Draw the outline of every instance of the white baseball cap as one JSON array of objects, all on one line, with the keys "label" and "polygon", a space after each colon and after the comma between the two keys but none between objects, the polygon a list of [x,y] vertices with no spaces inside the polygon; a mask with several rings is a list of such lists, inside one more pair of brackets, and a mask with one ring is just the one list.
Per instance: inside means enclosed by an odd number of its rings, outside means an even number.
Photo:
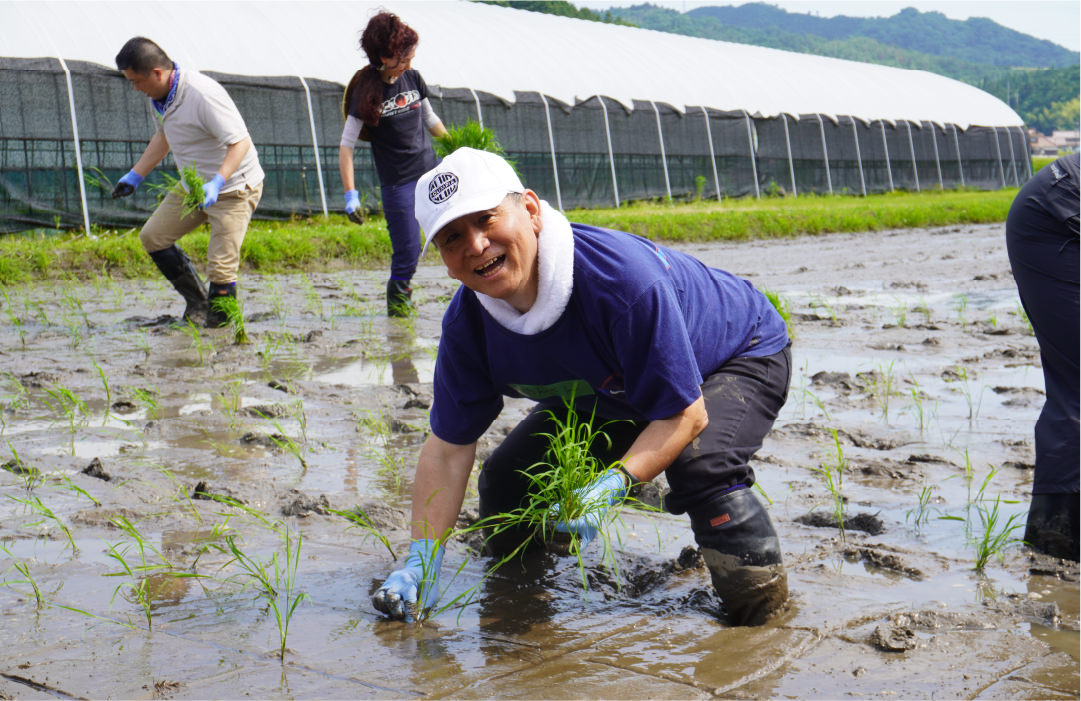
[{"label": "white baseball cap", "polygon": [[415,187],[415,216],[425,234],[425,243],[421,257],[434,237],[445,225],[464,215],[490,209],[499,205],[508,194],[524,192],[524,187],[511,165],[496,153],[463,147],[446,156],[437,166],[420,177]]}]

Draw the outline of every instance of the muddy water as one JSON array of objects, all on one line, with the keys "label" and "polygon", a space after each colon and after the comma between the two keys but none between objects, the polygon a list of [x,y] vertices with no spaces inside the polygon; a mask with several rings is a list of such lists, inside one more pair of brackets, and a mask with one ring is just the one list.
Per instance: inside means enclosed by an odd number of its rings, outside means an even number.
[{"label": "muddy water", "polygon": [[[455,542],[444,563],[445,600],[476,594],[419,626],[380,620],[369,596],[395,564],[380,541],[330,512],[361,505],[398,553],[404,548],[412,466],[424,436],[440,314],[454,288],[438,265],[423,267],[416,284],[421,303],[416,322],[390,321],[380,314],[382,277],[373,271],[246,279],[241,283],[251,345],[233,346],[227,330],[193,335],[154,321],[181,308],[173,293],[157,282],[50,285],[10,289],[0,322],[1,461],[17,460],[0,473],[0,560],[6,585],[0,588],[0,698],[109,697],[491,698],[898,697],[1074,698],[1078,696],[1078,567],[1012,548],[976,573],[970,535],[981,530],[978,504],[1000,499],[999,517],[1023,519],[1032,477],[1032,428],[1043,399],[1037,347],[1021,318],[999,226],[815,237],[757,244],[687,246],[688,251],[779,293],[792,306],[795,370],[790,399],[754,466],[782,540],[792,595],[787,611],[760,629],[725,626],[706,571],[683,551],[694,543],[684,518],[628,512],[613,528],[618,574],[605,568],[597,545],[585,555],[586,590],[575,560],[544,554],[485,577],[489,562]],[[274,613],[224,552],[205,548],[231,537],[243,553],[284,563],[283,525],[304,537],[294,581],[278,580],[279,604],[301,592],[308,596],[290,620],[283,665]],[[842,488],[849,524],[843,535],[830,519],[830,498],[815,466],[846,459]],[[482,456],[529,406],[511,401],[482,443]],[[149,616],[130,594],[146,575]],[[236,499],[243,507],[197,497],[208,494]]]}]

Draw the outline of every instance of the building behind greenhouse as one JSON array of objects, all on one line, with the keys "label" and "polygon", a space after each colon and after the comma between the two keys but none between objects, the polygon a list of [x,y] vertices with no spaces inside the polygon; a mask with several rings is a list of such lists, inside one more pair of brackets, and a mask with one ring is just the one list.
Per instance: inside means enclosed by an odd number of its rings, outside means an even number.
[{"label": "building behind greenhouse", "polygon": [[[268,177],[257,218],[283,218],[341,211],[342,193],[337,161],[343,86],[364,59],[357,47],[359,31],[379,6],[399,13],[422,37],[414,64],[431,87],[433,107],[448,126],[474,120],[493,130],[529,187],[560,208],[611,206],[637,199],[890,192],[965,187],[989,189],[1020,185],[1031,175],[1022,119],[1002,101],[973,87],[937,75],[462,2],[215,2],[212,25],[187,3],[61,2],[0,2],[0,22],[5,28],[0,61],[0,233],[38,227],[131,226],[143,221],[157,201],[155,188],[143,186],[134,198],[111,200],[111,185],[136,162],[153,131],[153,110],[114,68],[113,57],[127,39],[140,34],[156,40],[180,66],[201,70],[224,84],[243,115]],[[365,143],[357,144],[357,186],[369,207],[378,208],[378,183]],[[173,166],[169,158],[147,181],[162,184]]]}]

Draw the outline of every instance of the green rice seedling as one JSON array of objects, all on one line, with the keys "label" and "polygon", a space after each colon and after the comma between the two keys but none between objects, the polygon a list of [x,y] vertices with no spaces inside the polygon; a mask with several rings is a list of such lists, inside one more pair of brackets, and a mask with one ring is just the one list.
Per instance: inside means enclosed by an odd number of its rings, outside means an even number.
[{"label": "green rice seedling", "polygon": [[323,303],[318,291],[315,287],[309,276],[303,275],[300,279],[304,287],[305,294],[305,298],[307,302],[306,310],[309,311],[321,321],[324,317],[324,312]]},{"label": "green rice seedling", "polygon": [[161,417],[160,400],[160,390],[156,387],[150,389],[140,388],[131,388],[132,401],[146,408],[148,418],[157,419]]},{"label": "green rice seedling", "polygon": [[307,417],[304,405],[303,399],[298,398],[289,404],[289,408],[290,414],[297,422],[300,430],[302,442],[308,444],[307,423]]},{"label": "green rice seedling", "polygon": [[48,522],[55,523],[64,536],[67,542],[67,546],[71,548],[73,556],[79,551],[75,542],[71,531],[67,524],[48,507],[36,496],[29,496],[25,499],[8,495],[9,498],[18,503],[22,504],[27,508],[43,517],[41,520],[30,523],[24,524],[26,526],[39,526]]},{"label": "green rice seedling", "polygon": [[288,527],[282,526],[277,529],[283,543],[283,550],[272,554],[268,560],[246,553],[237,542],[236,535],[225,536],[225,546],[217,546],[221,551],[233,557],[226,566],[235,564],[239,569],[242,586],[254,585],[257,599],[263,600],[274,615],[279,635],[279,656],[284,664],[290,622],[298,607],[303,601],[310,598],[306,592],[298,591],[298,576],[302,542],[302,532],[298,529],[295,534]]},{"label": "green rice seedling", "polygon": [[809,300],[809,304],[812,310],[817,315],[820,308],[826,313],[830,321],[830,326],[835,326],[839,325],[839,320],[834,306],[824,299],[815,295]]},{"label": "green rice seedling", "polygon": [[279,421],[270,418],[271,423],[277,432],[276,434],[268,432],[264,434],[280,449],[292,455],[298,460],[303,471],[307,471],[308,465],[304,456],[304,450],[302,446],[287,435]]},{"label": "green rice seedling", "polygon": [[505,514],[498,515],[489,526],[494,534],[510,529],[530,531],[537,537],[558,551],[565,551],[576,558],[583,589],[589,590],[580,541],[577,535],[559,533],[554,529],[558,523],[584,520],[596,525],[603,546],[602,565],[613,574],[618,586],[620,578],[607,524],[618,517],[622,503],[610,507],[606,500],[601,502],[583,501],[580,495],[583,489],[608,470],[617,465],[605,465],[593,455],[593,447],[598,441],[610,447],[610,440],[604,429],[605,425],[594,427],[595,413],[583,418],[576,412],[573,396],[566,400],[562,417],[554,410],[547,411],[553,422],[553,432],[540,434],[547,439],[549,446],[544,460],[532,466],[526,474],[530,482],[528,505]]},{"label": "green rice seedling", "polygon": [[0,378],[7,381],[3,384],[10,388],[4,395],[0,396],[0,436],[6,432],[8,415],[13,414],[20,409],[29,406],[29,391],[19,378],[10,372],[2,374]]},{"label": "green rice seedling", "polygon": [[149,334],[147,329],[139,329],[132,335],[137,349],[143,352],[144,357],[149,358],[151,351],[149,341]]},{"label": "green rice seedling", "polygon": [[329,512],[347,520],[350,524],[346,529],[358,528],[366,535],[374,538],[380,542],[388,551],[393,559],[397,561],[397,556],[394,549],[391,545],[387,536],[381,532],[372,520],[360,506],[356,506],[352,509],[346,510],[340,510],[330,509]]},{"label": "green rice seedling", "polygon": [[61,483],[60,488],[70,491],[84,497],[90,501],[96,506],[100,506],[101,502],[94,497],[81,487],[74,482],[68,474],[59,473],[58,478]]},{"label": "green rice seedling", "polygon": [[77,316],[82,325],[88,331],[92,328],[87,314],[84,309],[81,301],[71,288],[67,288],[63,294],[62,301],[69,309],[72,315]]},{"label": "green rice seedling", "polygon": [[[120,584],[114,589],[112,601],[122,592],[125,599],[140,606],[144,612],[148,630],[152,628],[152,607],[155,591],[152,577],[163,575],[167,577],[198,577],[194,573],[177,571],[172,564],[158,548],[154,546],[130,520],[123,516],[113,516],[108,521],[127,536],[128,540],[115,543],[107,543],[106,556],[121,566],[119,571],[105,573],[109,577],[123,577],[129,580]],[[134,552],[137,557],[128,557]]]},{"label": "green rice seedling", "polygon": [[110,415],[112,402],[112,391],[107,377],[103,369],[97,361],[91,355],[90,359],[98,374],[104,389],[105,395],[105,406],[103,418],[103,426],[107,422]]},{"label": "green rice seedling", "polygon": [[86,184],[93,188],[99,189],[104,193],[110,193],[114,190],[115,185],[101,169],[93,166],[86,166],[83,173]]},{"label": "green rice seedling", "polygon": [[19,455],[19,453],[9,440],[8,445],[12,455],[12,460],[4,465],[5,468],[22,479],[25,492],[29,496],[33,491],[35,487],[42,483],[43,477],[41,472],[38,468],[28,461],[24,461]]},{"label": "green rice seedling", "polygon": [[183,331],[191,340],[190,349],[194,349],[198,355],[200,365],[205,365],[207,361],[213,354],[215,350],[213,340],[203,335],[202,330],[195,323],[187,322],[181,327]]},{"label": "green rice seedling", "polygon": [[177,190],[179,195],[182,190],[182,217],[186,217],[201,208],[204,198],[203,186],[205,182],[194,166],[187,166],[180,170],[180,179],[178,180],[166,173],[162,173],[167,183],[163,186],[165,190]]},{"label": "green rice seedling", "polygon": [[922,436],[927,424],[926,409],[925,403],[928,399],[914,374],[910,374],[910,381],[912,385],[910,388],[910,395],[912,399],[911,408],[917,419],[919,429]]},{"label": "green rice seedling", "polygon": [[[439,158],[443,158],[459,148],[465,147],[488,151],[505,157],[505,153],[494,132],[489,128],[484,127],[478,122],[471,119],[460,125],[447,124],[447,133],[432,139],[433,146]],[[514,168],[514,162],[508,160]]]},{"label": "green rice seedling", "polygon": [[174,488],[174,493],[173,500],[179,503],[184,502],[187,507],[192,513],[196,520],[201,524],[203,520],[202,516],[192,500],[192,498],[187,489],[168,468],[159,464],[152,464],[153,467],[170,481]]},{"label": "green rice seedling", "polygon": [[233,345],[246,345],[250,343],[245,326],[242,302],[235,297],[226,295],[215,297],[210,304],[213,309],[224,313],[233,334]]},{"label": "green rice seedling", "polygon": [[873,376],[872,393],[882,410],[884,422],[889,423],[889,407],[891,397],[898,393],[895,387],[894,370],[894,361],[891,360],[888,364],[880,364],[878,368],[879,372]]},{"label": "green rice seedling", "polygon": [[967,318],[966,313],[968,306],[968,298],[966,294],[962,293],[958,293],[954,295],[954,306],[958,316],[958,318],[962,328],[962,332],[966,331],[967,327]]},{"label": "green rice seedling", "polygon": [[968,410],[968,421],[971,423],[978,416],[982,403],[982,399],[984,388],[981,387],[979,393],[974,393],[970,376],[966,367],[960,364],[956,364],[953,369],[952,376],[946,378],[947,383],[952,383],[965,399]]},{"label": "green rice seedling", "polygon": [[794,337],[794,330],[792,324],[791,305],[789,300],[776,291],[764,288],[759,288],[784,321],[789,336]]},{"label": "green rice seedling", "polygon": [[39,585],[30,572],[29,566],[25,561],[18,558],[5,546],[0,543],[0,550],[7,554],[11,561],[11,565],[9,569],[13,569],[22,576],[22,579],[16,579],[14,580],[6,579],[0,583],[0,586],[6,586],[16,590],[14,585],[27,585],[31,586],[33,599],[35,603],[35,610],[39,611],[45,607],[45,600],[44,595]]},{"label": "green rice seedling", "polygon": [[932,313],[931,309],[925,300],[922,297],[917,304],[911,310],[922,315],[923,317],[924,324],[929,325],[931,322],[931,317]]},{"label": "green rice seedling", "polygon": [[802,395],[805,397],[809,397],[814,403],[825,418],[828,421],[832,420],[831,414],[823,401],[814,393],[808,389],[804,388]]},{"label": "green rice seedling", "polygon": [[70,448],[73,456],[75,453],[75,439],[76,427],[85,421],[89,413],[86,403],[69,388],[58,385],[54,385],[44,389],[47,397],[42,399],[53,413],[64,417],[69,425],[70,437]]},{"label": "green rice seedling", "polygon": [[1002,562],[1006,550],[1023,543],[1021,539],[1013,537],[1013,531],[1026,525],[1019,514],[1013,514],[1003,522],[999,513],[1000,497],[996,497],[989,508],[983,501],[976,503],[976,512],[981,524],[971,540],[976,552],[974,570],[982,572],[991,558],[996,557]]},{"label": "green rice seedling", "polygon": [[908,309],[906,303],[902,300],[896,300],[894,305],[890,307],[891,312],[893,313],[896,326],[903,328],[906,326]]},{"label": "green rice seedling", "polygon": [[918,532],[928,521],[934,508],[930,506],[931,499],[934,491],[937,487],[936,485],[924,485],[918,497],[917,506],[911,509],[906,512],[906,521],[912,520],[915,528]]},{"label": "green rice seedling", "polygon": [[848,464],[848,460],[844,453],[839,437],[837,429],[831,428],[833,444],[826,456],[825,460],[812,469],[820,475],[831,500],[832,510],[834,519],[840,531],[842,542],[845,542],[845,502],[843,494],[843,478]]},{"label": "green rice seedling", "polygon": [[1021,320],[1027,335],[1032,336],[1034,333],[1032,325],[1028,315],[1023,306],[1018,302],[1015,310],[1013,313]]},{"label": "green rice seedling", "polygon": [[26,342],[26,334],[24,326],[24,320],[15,312],[15,304],[6,289],[0,288],[0,296],[2,296],[4,301],[3,307],[10,323],[16,330],[20,339],[20,344],[25,348]]},{"label": "green rice seedling", "polygon": [[993,328],[997,328],[997,314],[993,310],[989,312],[987,321],[988,325]]}]

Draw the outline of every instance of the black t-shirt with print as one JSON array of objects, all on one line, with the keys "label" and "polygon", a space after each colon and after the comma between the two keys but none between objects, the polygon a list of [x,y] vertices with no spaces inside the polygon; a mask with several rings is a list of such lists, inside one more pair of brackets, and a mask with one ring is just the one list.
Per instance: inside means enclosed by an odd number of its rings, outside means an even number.
[{"label": "black t-shirt with print", "polygon": [[[383,102],[379,124],[375,127],[367,126],[374,161],[381,185],[395,185],[415,180],[435,166],[436,161],[422,117],[421,100],[428,98],[428,87],[417,70],[408,70],[403,73],[394,84],[383,84]],[[359,117],[356,100],[350,107],[350,115]]]}]

